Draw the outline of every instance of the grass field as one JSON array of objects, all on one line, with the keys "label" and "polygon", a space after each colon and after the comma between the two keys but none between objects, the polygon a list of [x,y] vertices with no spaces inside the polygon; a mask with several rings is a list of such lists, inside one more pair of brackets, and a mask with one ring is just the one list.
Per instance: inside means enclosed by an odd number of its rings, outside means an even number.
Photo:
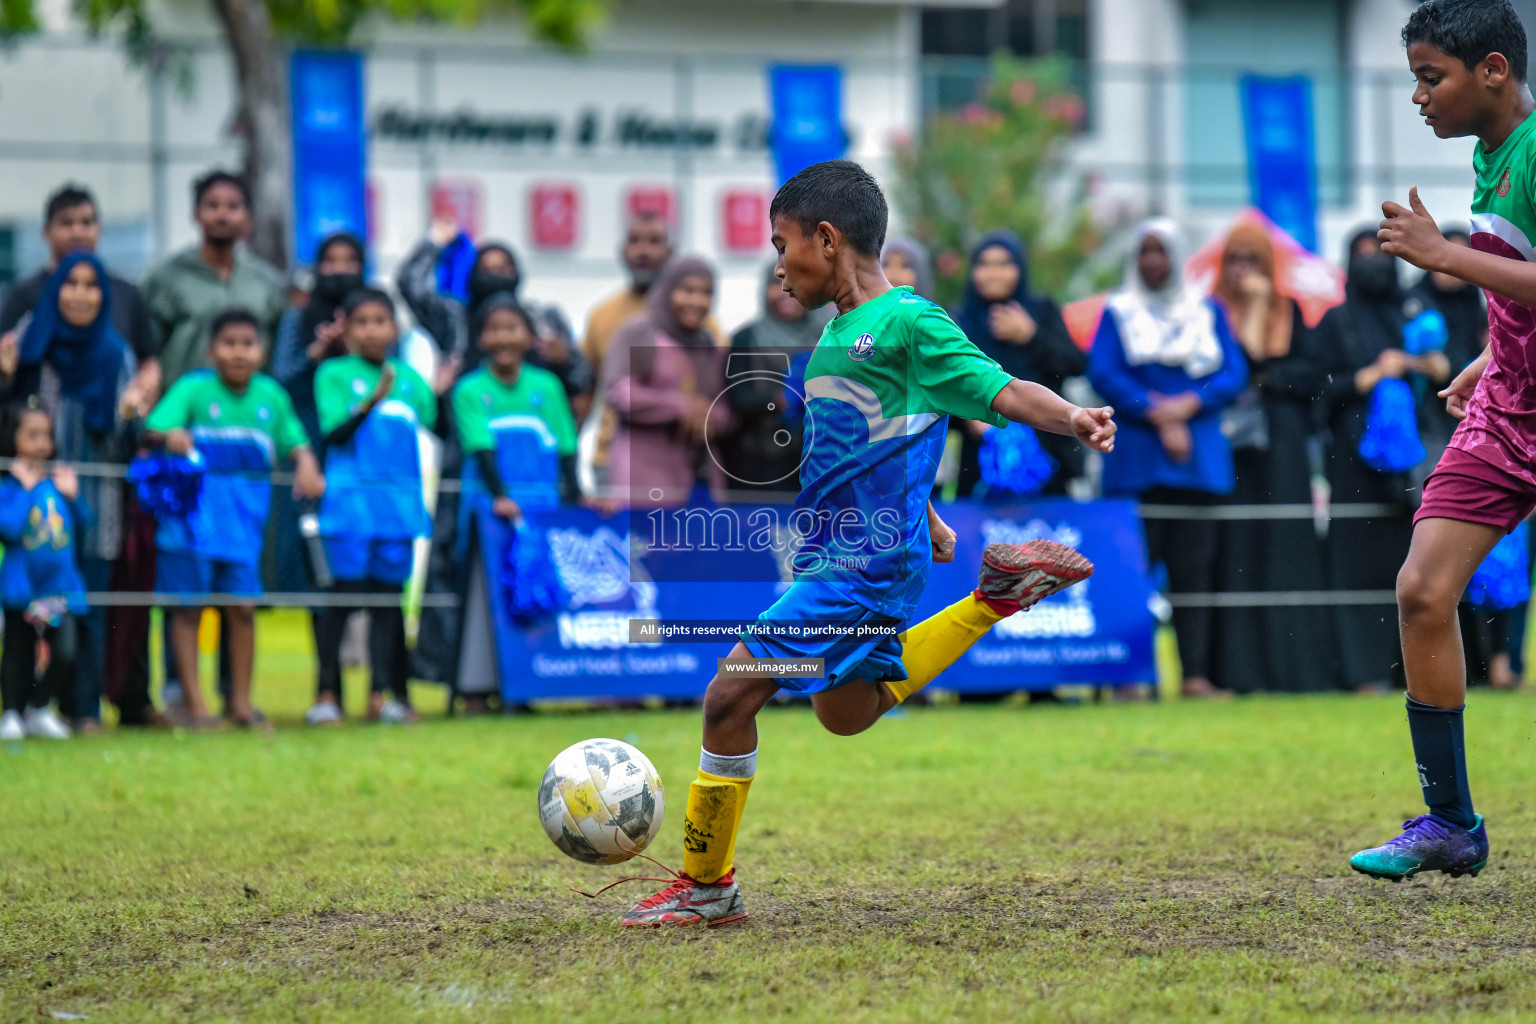
[{"label": "grass field", "polygon": [[1474,784],[1494,841],[1494,860],[1481,878],[1382,884],[1349,873],[1347,855],[1384,837],[1419,805],[1399,700],[1350,697],[1072,707],[916,709],[852,740],[826,736],[805,709],[772,709],[762,719],[762,760],[738,851],[751,921],[719,932],[620,933],[612,918],[646,887],[638,883],[591,902],[569,893],[624,874],[562,859],[541,833],[534,791],[546,762],[566,744],[597,734],[630,740],[650,754],[669,786],[670,819],[655,852],[676,860],[679,805],[697,760],[698,722],[690,711],[538,715],[506,720],[428,720],[412,731],[350,726],[320,733],[286,725],[306,704],[309,669],[298,642],[267,660],[260,699],[280,722],[276,736],[125,734],[0,751],[0,1021],[62,1011],[101,1021],[624,1021],[1314,1020],[1536,1017],[1536,697],[1477,693],[1468,720]]}]

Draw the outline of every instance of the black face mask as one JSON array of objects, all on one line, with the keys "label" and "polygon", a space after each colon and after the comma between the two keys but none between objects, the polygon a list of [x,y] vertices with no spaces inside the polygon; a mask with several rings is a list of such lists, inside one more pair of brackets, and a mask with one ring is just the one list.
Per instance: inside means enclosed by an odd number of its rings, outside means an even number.
[{"label": "black face mask", "polygon": [[352,292],[364,286],[363,276],[359,273],[344,273],[342,274],[322,274],[316,277],[313,293],[315,297],[325,301],[338,304]]},{"label": "black face mask", "polygon": [[1362,295],[1373,298],[1384,298],[1393,295],[1398,286],[1396,260],[1388,255],[1358,256],[1352,263],[1349,273],[1349,281]]},{"label": "black face mask", "polygon": [[502,292],[515,293],[519,284],[519,277],[476,270],[470,276],[468,283],[469,296],[472,304],[479,304],[491,296]]}]

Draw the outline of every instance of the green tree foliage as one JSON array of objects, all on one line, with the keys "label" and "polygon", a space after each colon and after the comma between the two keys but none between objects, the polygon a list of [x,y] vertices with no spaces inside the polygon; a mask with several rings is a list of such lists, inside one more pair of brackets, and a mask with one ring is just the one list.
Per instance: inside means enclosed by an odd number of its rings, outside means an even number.
[{"label": "green tree foliage", "polygon": [[909,230],[934,253],[939,301],[952,305],[962,293],[969,251],[985,232],[1003,227],[1015,231],[1031,248],[1033,285],[1054,296],[1067,297],[1069,291],[1087,291],[1093,284],[1090,261],[1105,241],[1105,229],[1095,221],[1087,202],[1087,180],[1064,178],[1060,151],[1084,119],[1084,103],[1068,83],[1068,64],[1054,59],[1025,62],[999,55],[978,87],[976,99],[958,110],[929,118],[919,137],[897,147],[898,184],[897,202]]},{"label": "green tree foliage", "polygon": [[[606,12],[606,0],[270,0],[266,4],[276,34],[293,42],[341,44],[347,42],[358,25],[374,15],[408,23],[422,21],[469,25],[495,13],[520,14],[534,37],[564,48],[581,48],[589,31]],[[93,32],[119,32],[130,46],[139,46],[153,39],[153,24],[149,0],[74,0],[74,10]],[[39,30],[36,0],[0,0],[0,38],[12,38]]]}]

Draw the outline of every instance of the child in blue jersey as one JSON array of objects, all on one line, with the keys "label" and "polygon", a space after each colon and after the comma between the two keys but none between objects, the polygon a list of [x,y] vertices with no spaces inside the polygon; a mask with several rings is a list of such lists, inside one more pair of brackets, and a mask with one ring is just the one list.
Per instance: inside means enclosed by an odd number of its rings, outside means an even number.
[{"label": "child in blue jersey", "polygon": [[[1010,420],[1076,438],[1103,452],[1113,448],[1112,409],[1080,409],[1039,385],[1014,379],[974,346],[939,306],[887,281],[879,263],[887,222],[887,204],[875,180],[857,164],[840,159],[806,168],[782,186],[769,209],[782,288],[809,310],[833,303],[837,310],[803,370],[807,441],[794,520],[805,542],[794,556],[794,585],[746,632],[706,691],[699,777],[690,787],[684,817],[684,870],[670,886],[637,904],[621,919],[623,925],[726,924],[747,916],[733,869],[734,844],[757,759],[756,713],[781,689],[808,695],[821,724],[836,735],[855,735],[938,676],[997,622],[1088,576],[1093,568],[1076,551],[1048,542],[987,547],[978,589],[937,615],[898,633],[915,609],[931,560],[952,560],[955,536],[928,503],[950,415],[1005,426]],[[781,678],[764,659],[825,662],[821,678]],[[807,626],[851,631],[840,639],[806,633]]]},{"label": "child in blue jersey", "polygon": [[[0,601],[4,607],[4,651],[0,658],[0,693],[3,697],[3,712],[0,716],[0,740],[20,740],[24,735],[56,739],[68,738],[71,732],[49,705],[73,675],[75,656],[75,617],[87,611],[82,579],[76,566],[75,535],[89,525],[91,511],[80,496],[79,481],[71,468],[58,465],[49,473],[43,464],[54,455],[53,418],[41,407],[24,407],[8,418],[7,431],[15,460],[0,489],[0,541],[6,546],[0,566]],[[37,671],[37,645],[40,638],[48,644],[48,665],[40,677]]]},{"label": "child in blue jersey", "polygon": [[259,569],[271,496],[269,476],[281,460],[292,458],[296,464],[295,497],[314,499],[324,493],[325,482],[285,388],[257,369],[266,359],[256,316],[243,309],[229,309],[213,319],[208,350],[211,368],[187,373],[168,391],[145,420],[147,444],[183,456],[196,452],[206,470],[196,510],[188,517],[163,519],[157,530],[157,591],[189,599],[172,614],[171,640],[191,728],[216,728],[221,723],[209,716],[198,680],[198,628],[203,608],[195,599],[209,594],[246,599],[227,608],[231,662],[231,691],[226,709],[232,721],[245,727],[264,723],[250,702],[255,640],[254,620],[255,600],[264,592]]},{"label": "child in blue jersey", "polygon": [[[420,465],[419,431],[436,423],[437,394],[412,368],[390,355],[399,340],[394,307],[388,295],[373,288],[356,289],[342,304],[346,320],[345,337],[350,355],[325,361],[315,373],[315,392],[329,487],[320,509],[320,529],[334,594],[387,594],[393,602],[370,607],[369,654],[372,672],[369,719],[398,724],[414,722],[407,689],[408,663],[401,598],[403,585],[411,574],[415,539],[431,534],[431,520],[424,502]],[[341,669],[340,650],[346,622],[355,608],[337,607],[320,610],[315,618],[318,669],[317,700],[306,717],[310,725],[332,724],[340,720]]]}]

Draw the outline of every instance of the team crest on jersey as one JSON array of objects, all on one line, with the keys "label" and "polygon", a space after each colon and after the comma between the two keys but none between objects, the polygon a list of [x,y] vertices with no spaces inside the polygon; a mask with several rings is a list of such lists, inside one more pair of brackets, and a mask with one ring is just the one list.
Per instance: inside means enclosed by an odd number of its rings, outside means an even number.
[{"label": "team crest on jersey", "polygon": [[857,338],[848,350],[848,356],[855,361],[867,361],[874,353],[875,340],[871,334],[865,332]]},{"label": "team crest on jersey", "polygon": [[215,419],[219,419],[221,416],[221,409],[218,402],[212,402],[208,406],[210,418]]},{"label": "team crest on jersey", "polygon": [[1509,194],[1511,187],[1511,170],[1507,167],[1504,171],[1497,188],[1497,193],[1500,198],[1505,197]]},{"label": "team crest on jersey", "polygon": [[257,418],[264,422],[268,421],[271,417],[271,410],[266,406],[262,406],[257,409]]}]

